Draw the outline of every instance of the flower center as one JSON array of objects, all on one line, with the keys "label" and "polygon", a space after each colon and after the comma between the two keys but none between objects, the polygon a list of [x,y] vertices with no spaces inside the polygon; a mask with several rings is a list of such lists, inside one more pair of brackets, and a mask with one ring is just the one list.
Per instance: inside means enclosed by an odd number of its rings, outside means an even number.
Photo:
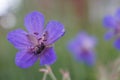
[{"label": "flower center", "polygon": [[35,46],[34,50],[34,54],[37,55],[41,53],[46,47],[44,43],[40,43],[42,44],[40,45]]},{"label": "flower center", "polygon": [[34,46],[34,50],[33,51],[35,55],[41,54],[43,50],[47,47],[46,44],[47,39],[48,35],[47,31],[43,33],[42,38],[41,36],[38,40],[37,38],[37,45]]},{"label": "flower center", "polygon": [[31,42],[33,46],[33,47],[30,48],[30,49],[32,52],[33,53],[36,55],[38,55],[42,53],[45,49],[47,47],[48,47],[46,44],[48,36],[47,30],[46,32],[44,32],[42,36],[40,38],[34,37],[37,36],[39,34],[36,33],[34,34],[35,36],[30,35],[28,35],[28,37]]},{"label": "flower center", "polygon": [[88,50],[93,48],[93,44],[92,41],[91,41],[88,39],[87,39],[83,41],[83,47],[82,45],[83,49]]},{"label": "flower center", "polygon": [[120,27],[116,27],[115,30],[115,34],[118,36],[120,36]]},{"label": "flower center", "polygon": [[81,53],[88,54],[89,51],[87,49],[83,48],[82,51],[83,52]]},{"label": "flower center", "polygon": [[116,24],[115,28],[114,29],[114,34],[118,36],[120,36],[120,24],[119,20]]}]

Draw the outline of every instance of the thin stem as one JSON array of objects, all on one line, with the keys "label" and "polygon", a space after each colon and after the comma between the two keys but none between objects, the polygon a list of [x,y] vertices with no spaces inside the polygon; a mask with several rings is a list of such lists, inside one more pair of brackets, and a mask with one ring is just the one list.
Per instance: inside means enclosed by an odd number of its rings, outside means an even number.
[{"label": "thin stem", "polygon": [[52,68],[51,70],[50,66],[46,66],[47,69],[50,70],[48,74],[49,74],[52,79],[53,80],[57,80],[53,72],[52,73]]},{"label": "thin stem", "polygon": [[47,76],[47,73],[44,73],[43,78],[42,80],[46,80]]},{"label": "thin stem", "polygon": [[63,76],[63,79],[61,80],[71,80],[70,76],[67,77],[67,78]]},{"label": "thin stem", "polygon": [[62,75],[62,80],[71,80],[69,72],[70,71],[64,70],[61,69],[60,72]]},{"label": "thin stem", "polygon": [[65,80],[64,76],[63,78],[62,76],[62,80]]},{"label": "thin stem", "polygon": [[70,76],[69,75],[68,80],[71,80]]},{"label": "thin stem", "polygon": [[66,80],[64,76],[62,80]]},{"label": "thin stem", "polygon": [[55,76],[52,71],[49,73],[49,74],[53,80],[57,80]]}]

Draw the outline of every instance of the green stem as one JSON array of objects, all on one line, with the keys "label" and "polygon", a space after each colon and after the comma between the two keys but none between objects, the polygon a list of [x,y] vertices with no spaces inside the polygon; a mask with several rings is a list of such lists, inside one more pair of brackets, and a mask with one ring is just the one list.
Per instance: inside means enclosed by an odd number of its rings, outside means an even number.
[{"label": "green stem", "polygon": [[50,68],[50,70],[49,74],[52,79],[53,80],[57,80],[55,76],[50,67],[51,66],[47,66],[45,67],[49,70]]},{"label": "green stem", "polygon": [[70,76],[69,75],[68,80],[71,80]]},{"label": "green stem", "polygon": [[64,76],[63,75],[62,80],[65,80]]},{"label": "green stem", "polygon": [[46,80],[47,76],[47,73],[44,73],[43,78],[42,80]]},{"label": "green stem", "polygon": [[62,80],[66,80],[64,76]]}]

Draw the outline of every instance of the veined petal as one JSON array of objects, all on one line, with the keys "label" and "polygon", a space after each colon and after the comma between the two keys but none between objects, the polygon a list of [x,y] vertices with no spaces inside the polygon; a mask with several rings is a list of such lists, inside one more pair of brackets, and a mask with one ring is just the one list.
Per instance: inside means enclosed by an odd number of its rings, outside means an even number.
[{"label": "veined petal", "polygon": [[116,39],[116,41],[114,43],[115,48],[118,48],[116,49],[120,50],[120,38]]},{"label": "veined petal", "polygon": [[47,48],[40,57],[40,65],[44,66],[45,65],[49,65],[53,64],[56,60],[56,58],[57,58],[55,53],[53,47],[49,47],[51,48]]},{"label": "veined petal", "polygon": [[116,24],[115,19],[111,16],[107,16],[103,19],[103,23],[104,27],[109,28],[114,28]]},{"label": "veined petal", "polygon": [[64,25],[57,21],[50,21],[50,23],[49,21],[45,30],[45,33],[47,30],[48,36],[47,41],[49,42],[46,44],[51,44],[58,40],[61,36],[63,36],[65,32]]},{"label": "veined petal", "polygon": [[15,62],[18,67],[22,68],[26,68],[30,67],[38,60],[38,56],[37,56],[32,53],[30,53],[26,51],[21,51],[16,54]]},{"label": "veined petal", "polygon": [[18,29],[13,31],[12,31],[8,33],[7,37],[8,41],[12,43],[16,48],[21,50],[22,49],[27,49],[30,45],[31,47],[31,45],[27,37],[27,33],[24,31],[20,29]]},{"label": "veined petal", "polygon": [[42,13],[36,11],[29,13],[25,18],[25,26],[28,31],[33,34],[40,35],[41,34],[44,27],[44,15]]},{"label": "veined petal", "polygon": [[114,35],[113,31],[111,31],[107,32],[104,36],[105,40],[110,40]]}]

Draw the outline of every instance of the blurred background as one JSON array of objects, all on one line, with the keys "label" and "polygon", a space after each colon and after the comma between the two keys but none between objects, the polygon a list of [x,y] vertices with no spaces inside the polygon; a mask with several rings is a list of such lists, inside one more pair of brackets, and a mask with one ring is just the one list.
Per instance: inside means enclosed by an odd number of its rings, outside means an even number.
[{"label": "blurred background", "polygon": [[[110,79],[113,80],[120,80],[119,76],[119,72],[120,68],[119,69],[120,63],[120,59],[119,61],[120,56],[120,52],[113,47],[113,39],[108,42],[104,40],[104,35],[106,31],[102,24],[102,20],[104,16],[109,14],[113,15],[119,7],[120,3],[120,0],[0,0],[0,80],[41,80],[43,75],[42,73],[38,71],[38,69],[43,67],[39,66],[39,62],[38,62],[33,66],[27,69],[21,69],[16,66],[14,62],[15,57],[17,50],[7,41],[6,37],[8,32],[15,29],[20,28],[25,29],[24,24],[24,18],[26,14],[35,10],[39,11],[43,13],[45,17],[45,23],[52,19],[53,20],[57,20],[64,24],[64,25],[66,29],[66,33],[60,40],[55,43],[55,49],[58,58],[56,62],[51,66],[58,80],[62,80],[62,75],[61,75],[59,70],[62,69],[69,70],[70,74],[72,80],[109,80],[110,76],[114,77],[116,79]],[[89,34],[98,38],[98,42],[96,48],[95,47],[96,53],[96,58],[97,56],[96,64],[92,67],[87,66],[83,64],[76,62],[70,54],[66,47],[67,44],[69,40],[73,38],[79,31],[83,31],[83,30],[87,32]],[[48,76],[47,80],[51,80]]]}]

